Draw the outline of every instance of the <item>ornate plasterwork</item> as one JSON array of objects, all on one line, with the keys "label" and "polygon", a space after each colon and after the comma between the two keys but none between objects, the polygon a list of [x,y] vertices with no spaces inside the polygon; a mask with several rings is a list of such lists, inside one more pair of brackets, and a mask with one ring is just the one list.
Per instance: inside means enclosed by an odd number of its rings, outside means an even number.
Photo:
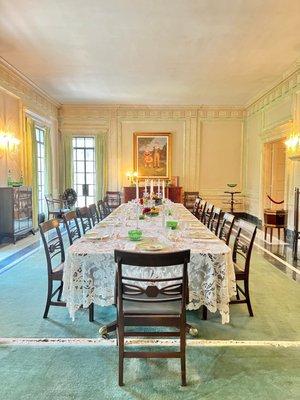
[{"label": "ornate plasterwork", "polygon": [[25,107],[30,109],[38,114],[42,116],[52,117],[57,118],[57,112],[59,104],[52,99],[45,93],[38,88],[19,72],[9,65],[4,60],[0,59],[0,86],[11,93],[18,97],[22,102]]},{"label": "ornate plasterwork", "polygon": [[298,66],[296,70],[264,94],[262,95],[256,100],[249,104],[246,108],[246,115],[249,116],[264,109],[273,103],[280,101],[284,98],[300,88],[300,67]]}]

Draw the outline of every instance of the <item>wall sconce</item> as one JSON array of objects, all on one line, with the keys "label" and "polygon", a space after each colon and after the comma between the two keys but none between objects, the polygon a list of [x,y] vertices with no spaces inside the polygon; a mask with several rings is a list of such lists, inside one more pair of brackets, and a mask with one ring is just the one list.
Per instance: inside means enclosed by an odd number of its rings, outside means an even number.
[{"label": "wall sconce", "polygon": [[287,150],[288,157],[293,160],[300,160],[300,135],[298,134],[292,134],[285,142],[285,143]]},{"label": "wall sconce", "polygon": [[285,142],[286,147],[289,149],[295,149],[298,145],[299,147],[300,141],[300,136],[298,135],[294,136],[292,136],[288,139]]},{"label": "wall sconce", "polygon": [[139,174],[135,171],[130,171],[126,173],[127,178],[130,182],[131,185],[134,185],[137,179],[138,175]]},{"label": "wall sconce", "polygon": [[14,148],[20,144],[20,140],[10,134],[1,132],[0,135],[0,147],[9,151],[10,149],[14,150]]}]

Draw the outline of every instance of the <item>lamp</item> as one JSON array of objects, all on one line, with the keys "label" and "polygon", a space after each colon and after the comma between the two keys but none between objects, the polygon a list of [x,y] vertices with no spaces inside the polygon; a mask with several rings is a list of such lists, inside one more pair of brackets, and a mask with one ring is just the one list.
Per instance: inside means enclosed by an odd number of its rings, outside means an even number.
[{"label": "lamp", "polygon": [[136,182],[138,175],[139,174],[135,171],[128,171],[126,174],[127,178],[130,182],[131,185],[134,185],[135,181]]}]

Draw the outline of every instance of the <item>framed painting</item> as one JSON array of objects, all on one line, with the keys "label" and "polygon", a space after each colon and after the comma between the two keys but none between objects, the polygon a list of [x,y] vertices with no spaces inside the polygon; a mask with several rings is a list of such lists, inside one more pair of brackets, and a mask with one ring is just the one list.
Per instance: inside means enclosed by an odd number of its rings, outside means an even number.
[{"label": "framed painting", "polygon": [[171,175],[171,133],[140,133],[136,132],[133,137],[134,141],[133,145],[134,157],[134,168],[137,172],[139,178],[146,178],[169,179]]}]

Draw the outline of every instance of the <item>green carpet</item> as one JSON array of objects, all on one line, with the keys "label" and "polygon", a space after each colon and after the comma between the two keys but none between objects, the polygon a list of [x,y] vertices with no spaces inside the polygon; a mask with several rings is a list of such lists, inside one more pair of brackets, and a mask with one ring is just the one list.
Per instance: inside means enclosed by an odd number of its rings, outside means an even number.
[{"label": "green carpet", "polygon": [[[96,323],[88,323],[88,314],[86,310],[81,310],[77,313],[75,322],[71,321],[66,308],[51,307],[47,321],[42,318],[45,303],[47,286],[46,267],[46,262],[42,251],[39,251],[0,276],[0,337],[80,337],[93,338],[98,337],[98,327],[111,321],[116,317],[114,307],[96,307],[95,313]],[[199,328],[199,338],[210,339],[259,340],[300,340],[300,320],[299,316],[300,302],[300,288],[299,283],[293,281],[269,263],[259,253],[253,252],[250,287],[255,318],[249,318],[246,305],[231,305],[231,324],[222,325],[219,314],[209,314],[208,321],[202,321],[198,311],[188,312],[188,321]]]},{"label": "green carpet", "polygon": [[230,347],[217,347],[187,348],[187,368],[188,386],[184,388],[180,387],[180,364],[178,360],[163,360],[155,359],[145,360],[131,359],[125,360],[125,386],[121,389],[117,384],[117,348],[109,346],[91,347],[83,346],[8,347],[0,346],[0,398],[4,400],[72,400],[120,400],[136,399],[141,400],[181,399],[262,400],[299,400],[300,390],[300,348]]}]

